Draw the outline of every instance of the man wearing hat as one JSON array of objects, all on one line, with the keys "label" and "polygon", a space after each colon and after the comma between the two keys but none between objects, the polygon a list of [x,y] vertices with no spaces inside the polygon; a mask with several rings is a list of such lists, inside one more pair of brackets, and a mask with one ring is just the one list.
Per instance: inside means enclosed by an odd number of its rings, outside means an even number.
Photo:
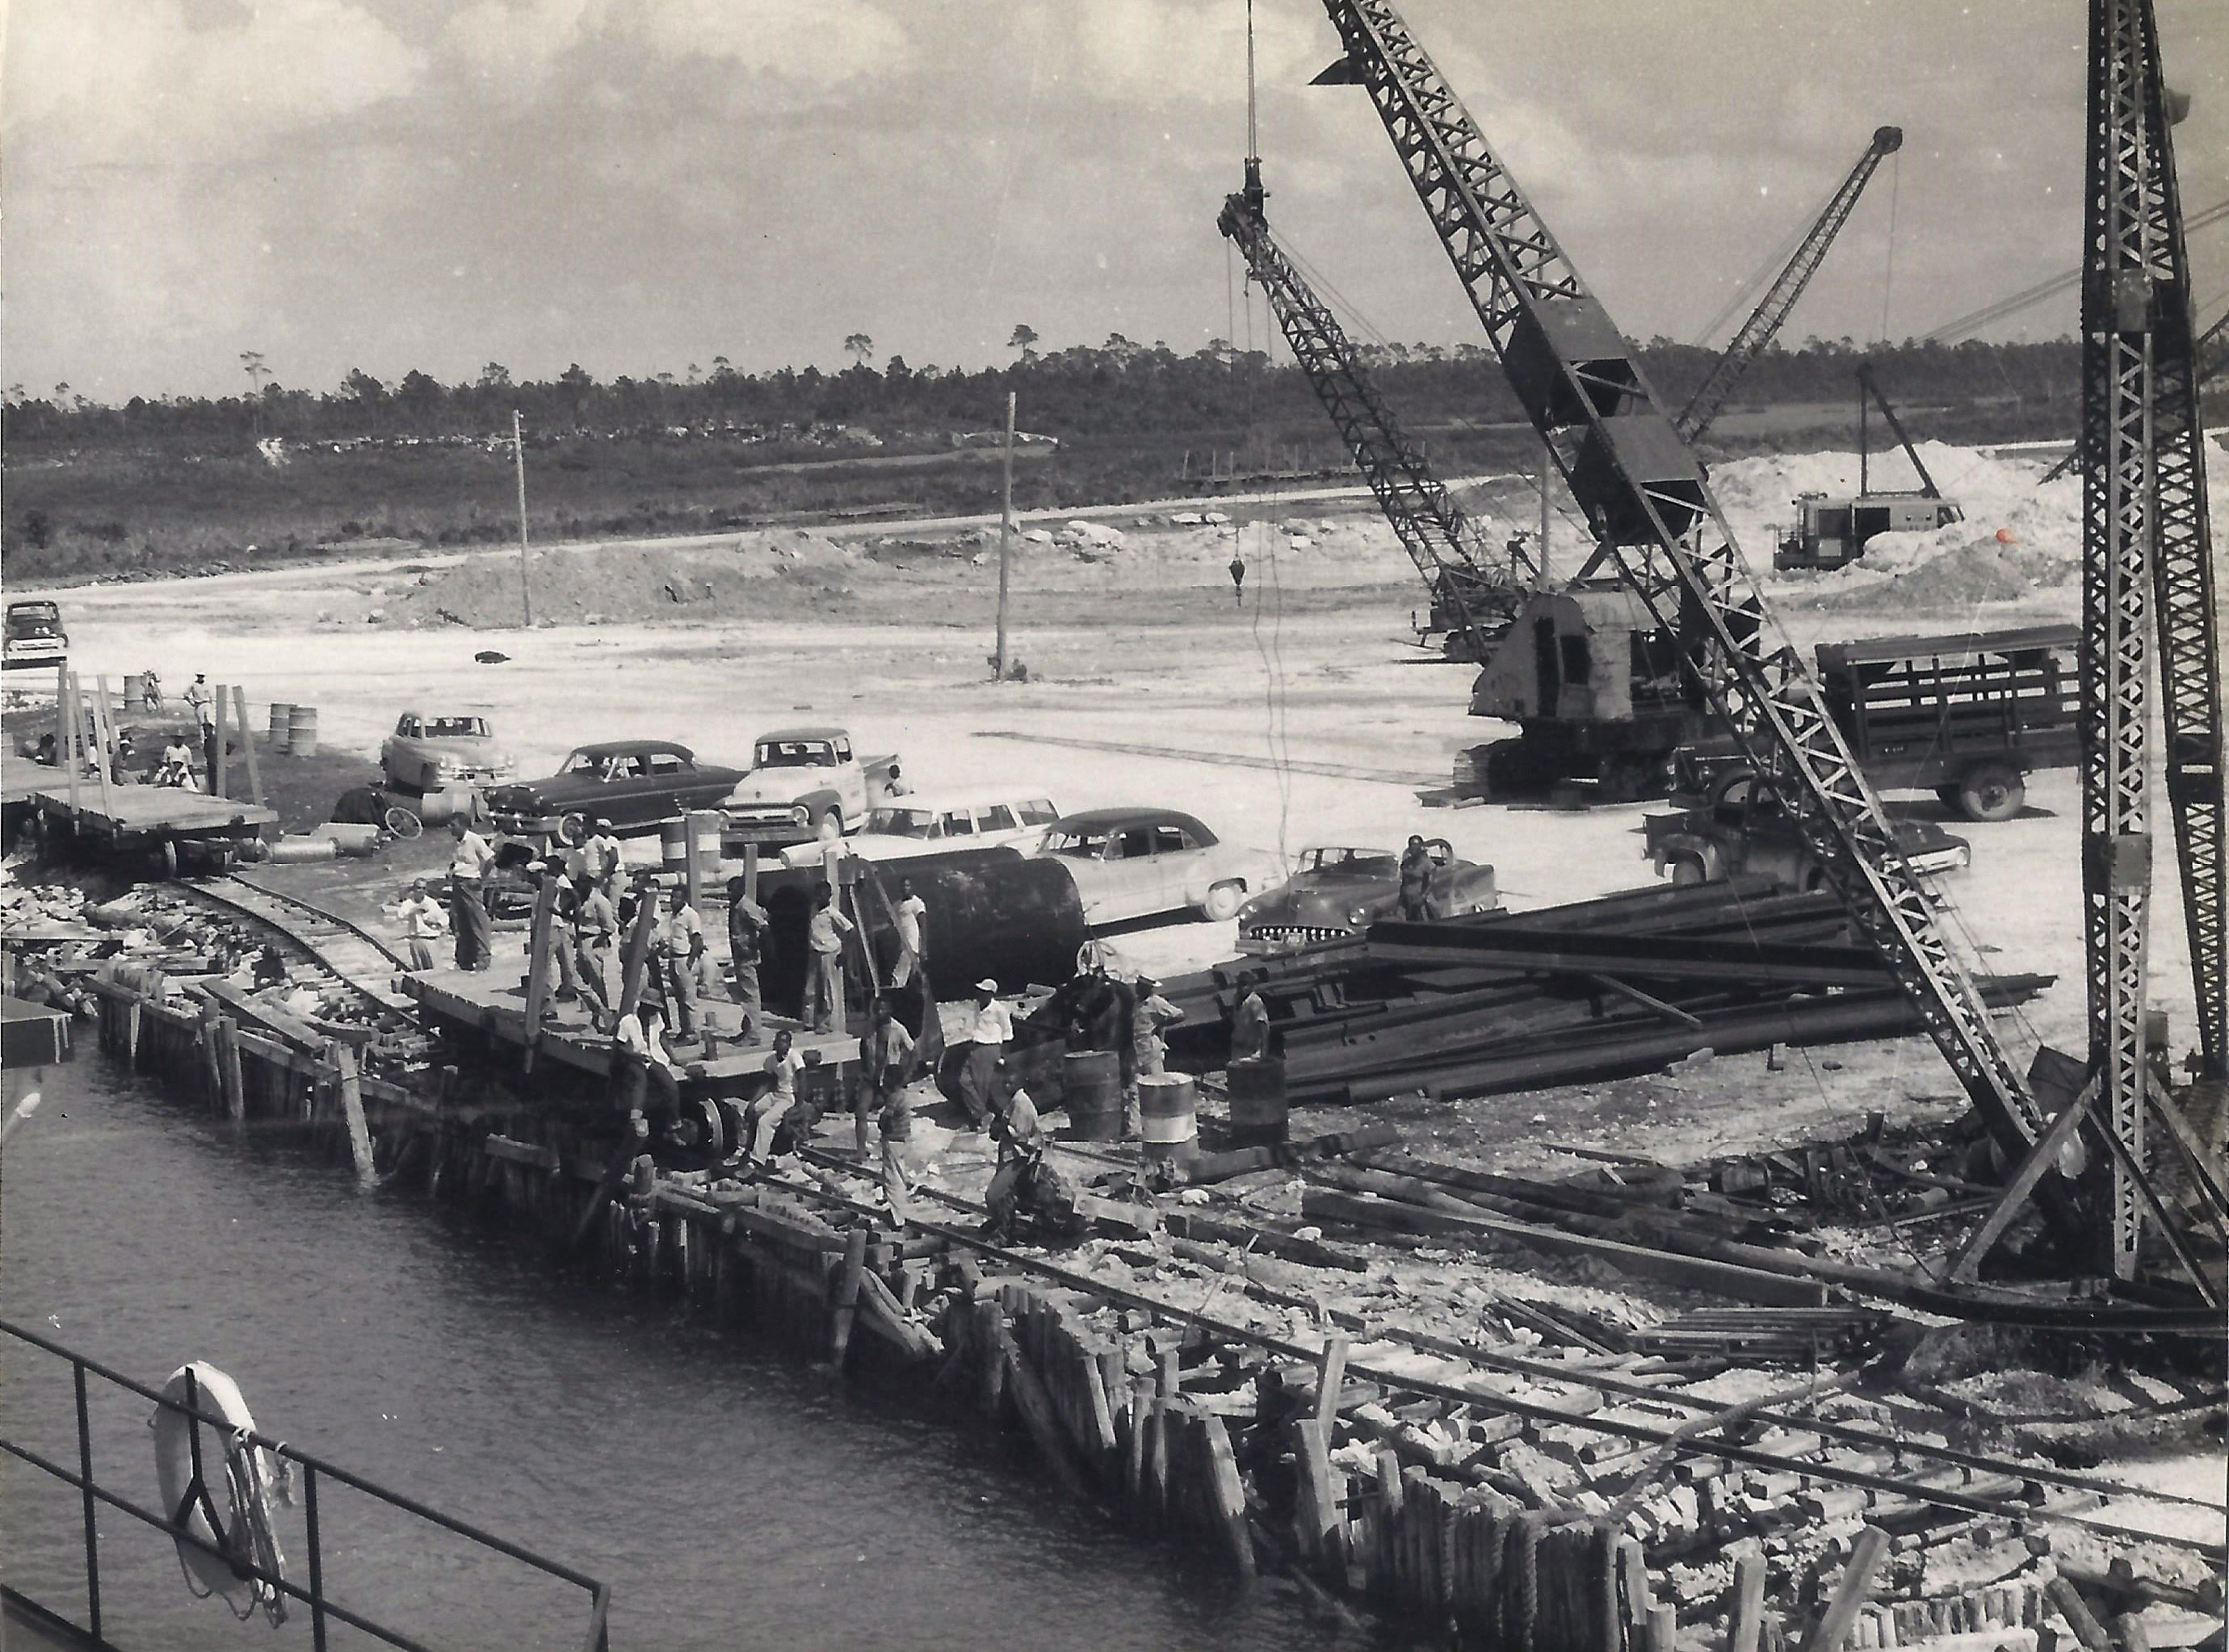
[{"label": "man wearing hat", "polygon": [[1166,1049],[1160,1028],[1183,1020],[1185,1012],[1159,995],[1158,982],[1141,973],[1134,982],[1134,1002],[1130,1020],[1133,1050],[1132,1076],[1125,1087],[1125,1134],[1134,1134],[1138,1128],[1138,1078],[1162,1074]]},{"label": "man wearing hat", "polygon": [[998,983],[987,976],[975,983],[975,998],[953,1047],[965,1051],[958,1071],[958,1095],[974,1127],[980,1129],[992,1113],[999,1081],[999,1068],[1005,1044],[1012,1038],[1012,1012],[998,999]]}]

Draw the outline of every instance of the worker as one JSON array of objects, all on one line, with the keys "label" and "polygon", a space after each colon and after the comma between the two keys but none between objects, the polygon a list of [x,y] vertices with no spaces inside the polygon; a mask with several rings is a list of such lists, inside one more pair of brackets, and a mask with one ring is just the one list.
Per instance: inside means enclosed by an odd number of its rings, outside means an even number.
[{"label": "worker", "polygon": [[1235,550],[1228,568],[1234,587],[1235,604],[1243,607],[1243,583],[1247,569],[1247,566],[1240,552]]},{"label": "worker", "polygon": [[617,901],[617,881],[622,860],[620,842],[611,830],[611,822],[600,816],[594,821],[591,832],[581,846],[584,868],[597,883],[607,899]]},{"label": "worker", "polygon": [[753,1124],[749,1156],[762,1163],[766,1161],[777,1128],[797,1105],[797,1075],[806,1064],[793,1050],[793,1034],[786,1028],[775,1033],[772,1050],[762,1066],[769,1079],[768,1086],[746,1114]]},{"label": "worker", "polygon": [[206,733],[214,728],[213,704],[214,695],[203,673],[196,673],[184,694],[184,697],[199,726]]},{"label": "worker", "polygon": [[143,674],[142,701],[144,709],[151,712],[160,711],[164,703],[159,674],[151,669]]},{"label": "worker", "polygon": [[1159,1029],[1184,1019],[1185,1012],[1159,995],[1158,983],[1141,972],[1131,989],[1128,1021],[1128,1060],[1122,1064],[1125,1136],[1135,1136],[1139,1130],[1139,1079],[1162,1073],[1166,1048]]},{"label": "worker", "polygon": [[766,910],[749,896],[747,880],[740,875],[730,880],[728,927],[732,974],[731,997],[744,1011],[741,1036],[748,1041],[752,1026],[761,1015],[760,970],[770,921]]},{"label": "worker", "polygon": [[1012,1016],[1006,1006],[999,1001],[997,982],[987,977],[975,983],[973,1002],[953,1047],[961,1053],[957,1081],[958,1094],[973,1128],[983,1129],[991,1116],[1005,1049],[1013,1033]]},{"label": "worker", "polygon": [[871,1109],[880,1134],[880,1166],[884,1194],[894,1218],[903,1224],[907,1219],[907,1197],[911,1188],[910,1167],[907,1161],[911,1135],[911,1112],[905,1092],[912,1070],[915,1043],[908,1030],[894,1019],[890,1000],[878,993],[870,1006],[869,1027],[860,1040],[860,1074],[854,1098],[855,1140],[862,1162],[868,1156],[868,1115]]},{"label": "worker", "polygon": [[813,912],[807,928],[810,963],[802,1017],[816,1034],[838,1031],[845,1012],[843,963],[845,939],[855,932],[855,925],[836,908],[834,887],[824,881],[815,893]]},{"label": "worker", "polygon": [[890,764],[883,782],[883,791],[886,797],[897,797],[908,795],[911,789],[903,778],[900,765],[894,759]]},{"label": "worker", "polygon": [[155,779],[157,785],[197,791],[193,752],[182,735],[175,733],[165,745]]},{"label": "worker", "polygon": [[414,879],[404,898],[398,904],[395,913],[401,923],[412,970],[423,970],[436,967],[432,942],[449,931],[449,920],[440,902],[431,894],[426,879]]},{"label": "worker", "polygon": [[1235,1061],[1263,1058],[1269,1053],[1269,1021],[1266,1004],[1258,989],[1249,987],[1234,1014],[1230,1040],[1230,1059]]},{"label": "worker", "polygon": [[449,870],[452,930],[455,937],[456,965],[460,970],[485,971],[491,964],[491,925],[485,899],[485,881],[496,863],[493,850],[485,839],[472,829],[460,815],[450,820],[453,845]]},{"label": "worker", "polygon": [[652,948],[675,1035],[685,1039],[697,1035],[698,1017],[697,1000],[698,964],[706,944],[701,919],[687,900],[685,891],[677,887],[665,891],[662,900],[662,918],[653,939]]},{"label": "worker", "polygon": [[679,1072],[665,1043],[661,1019],[654,1004],[645,1002],[616,1019],[612,1035],[610,1070],[613,1103],[638,1139],[647,1136],[646,1113],[653,1085],[669,1099],[678,1098]]},{"label": "worker", "polygon": [[560,889],[560,909],[563,925],[557,948],[560,967],[560,1000],[576,996],[587,1005],[592,1027],[601,1031],[611,1014],[609,964],[617,932],[617,918],[610,901],[585,871]]},{"label": "worker", "polygon": [[890,983],[894,989],[909,984],[922,966],[923,956],[923,924],[927,906],[915,892],[909,875],[900,879],[901,897],[893,912],[899,951],[890,973]]},{"label": "worker", "polygon": [[1398,863],[1399,886],[1398,907],[1401,917],[1407,921],[1426,921],[1429,917],[1429,897],[1433,863],[1422,836],[1411,835]]},{"label": "worker", "polygon": [[126,784],[131,782],[130,770],[136,755],[132,731],[126,729],[117,731],[111,755],[111,779],[113,784]]},{"label": "worker", "polygon": [[990,1130],[998,1145],[998,1162],[984,1198],[989,1218],[985,1228],[993,1238],[1012,1238],[1019,1218],[1029,1217],[1037,1239],[1078,1236],[1089,1226],[1077,1210],[1075,1191],[1046,1160],[1047,1138],[1027,1090],[1016,1084],[1002,1085],[1004,1092],[991,1117]]}]

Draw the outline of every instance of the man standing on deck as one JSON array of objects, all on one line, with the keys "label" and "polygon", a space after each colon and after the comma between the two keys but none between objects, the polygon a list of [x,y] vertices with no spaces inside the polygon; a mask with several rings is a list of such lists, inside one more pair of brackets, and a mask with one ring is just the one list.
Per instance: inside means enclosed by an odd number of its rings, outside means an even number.
[{"label": "man standing on deck", "polygon": [[900,951],[892,969],[890,983],[894,989],[908,985],[922,967],[923,957],[923,924],[927,906],[915,892],[910,877],[900,878],[901,898],[895,907],[894,919]]},{"label": "man standing on deck", "polygon": [[1429,917],[1429,892],[1434,865],[1422,836],[1411,835],[1398,865],[1399,887],[1398,900],[1401,917],[1407,921],[1426,921]]},{"label": "man standing on deck", "polygon": [[617,918],[610,901],[584,871],[561,892],[561,910],[567,925],[557,947],[560,967],[560,999],[575,994],[587,1004],[592,1025],[601,1031],[610,1015],[609,961],[617,931]]},{"label": "man standing on deck", "polygon": [[699,962],[706,945],[702,923],[682,888],[668,889],[663,898],[664,915],[653,942],[653,951],[659,967],[661,985],[668,1001],[668,1010],[676,1035],[687,1040],[697,1033],[697,986]]},{"label": "man standing on deck", "polygon": [[845,940],[856,928],[834,906],[834,888],[825,881],[816,892],[814,910],[808,928],[810,971],[806,988],[803,1017],[816,1034],[838,1032],[845,1011],[843,962]]},{"label": "man standing on deck", "polygon": [[594,822],[591,833],[581,846],[583,868],[608,900],[617,900],[616,882],[621,862],[620,842],[612,832],[609,821],[600,817]]},{"label": "man standing on deck", "polygon": [[980,1130],[992,1113],[1005,1047],[1013,1033],[1011,1012],[998,999],[997,981],[987,977],[975,983],[975,999],[953,1047],[963,1050],[956,1081],[960,1098],[973,1127]]},{"label": "man standing on deck", "polygon": [[911,1070],[915,1043],[904,1027],[894,1020],[889,998],[877,994],[870,1010],[870,1026],[860,1040],[860,1075],[854,1105],[856,1140],[862,1162],[867,1155],[867,1113],[874,1109],[880,1134],[880,1169],[886,1198],[894,1218],[902,1224],[907,1220],[907,1196],[911,1188],[910,1167],[907,1161],[910,1138],[911,1113],[905,1092]]},{"label": "man standing on deck", "polygon": [[494,866],[494,852],[485,838],[471,829],[460,815],[449,822],[454,843],[449,869],[452,927],[455,936],[457,968],[472,972],[489,970],[491,959],[491,925],[484,898],[484,882]]},{"label": "man standing on deck", "polygon": [[204,758],[202,772],[214,778],[218,766],[217,739],[213,712],[213,695],[204,674],[197,673],[183,695],[196,720]]},{"label": "man standing on deck", "polygon": [[728,927],[733,976],[731,997],[743,1009],[744,1020],[740,1036],[748,1041],[761,1013],[760,970],[769,921],[766,910],[749,897],[746,879],[739,875],[730,880]]}]

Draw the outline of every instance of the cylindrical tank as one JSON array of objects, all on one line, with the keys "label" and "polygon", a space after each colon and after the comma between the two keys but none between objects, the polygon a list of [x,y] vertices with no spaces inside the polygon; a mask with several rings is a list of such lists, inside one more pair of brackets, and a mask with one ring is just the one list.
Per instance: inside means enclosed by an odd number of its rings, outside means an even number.
[{"label": "cylindrical tank", "polygon": [[337,846],[331,838],[302,838],[286,837],[272,845],[270,860],[273,864],[295,864],[337,859]]},{"label": "cylindrical tank", "polygon": [[312,836],[331,842],[338,853],[356,857],[369,856],[378,849],[382,829],[378,825],[351,823],[326,823],[315,829]]},{"label": "cylindrical tank", "polygon": [[660,861],[662,873],[678,880],[685,879],[688,855],[688,832],[686,821],[681,817],[664,821],[660,826]]},{"label": "cylindrical tank", "polygon": [[1060,1066],[1065,1106],[1070,1121],[1070,1138],[1088,1142],[1118,1141],[1122,1136],[1123,1110],[1119,1056],[1114,1052],[1086,1051],[1067,1053]]},{"label": "cylindrical tank", "polygon": [[461,816],[469,823],[477,818],[479,795],[471,785],[459,781],[435,791],[426,792],[415,804],[416,810],[424,824],[429,827],[444,826],[453,818]]},{"label": "cylindrical tank", "polygon": [[1137,1080],[1140,1098],[1140,1122],[1142,1156],[1147,1161],[1188,1164],[1198,1156],[1195,1081],[1186,1074],[1141,1074]]},{"label": "cylindrical tank", "polygon": [[124,676],[122,681],[122,710],[136,710],[142,707],[145,699],[145,675],[141,673],[130,673]]},{"label": "cylindrical tank", "polygon": [[288,754],[296,757],[315,757],[318,749],[318,712],[315,707],[298,704],[290,708],[287,740]]},{"label": "cylindrical tank", "polygon": [[295,708],[292,702],[271,702],[269,711],[268,744],[275,755],[289,754],[291,721]]},{"label": "cylindrical tank", "polygon": [[1231,1140],[1239,1146],[1285,1143],[1288,1135],[1288,1113],[1283,1059],[1277,1057],[1254,1057],[1231,1060],[1227,1069]]}]

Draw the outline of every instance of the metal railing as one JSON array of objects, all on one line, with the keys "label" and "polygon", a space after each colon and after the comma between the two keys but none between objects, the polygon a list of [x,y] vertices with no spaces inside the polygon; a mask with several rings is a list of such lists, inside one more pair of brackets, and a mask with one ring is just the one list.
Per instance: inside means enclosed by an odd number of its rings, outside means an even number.
[{"label": "metal railing", "polygon": [[[0,1450],[77,1489],[80,1493],[88,1621],[78,1627],[98,1642],[103,1638],[97,1509],[103,1505],[161,1531],[180,1545],[224,1563],[243,1581],[251,1580],[309,1609],[316,1652],[327,1649],[328,1620],[336,1621],[408,1652],[431,1652],[421,1642],[379,1623],[325,1596],[318,1495],[321,1480],[333,1482],[588,1593],[590,1601],[581,1652],[607,1652],[610,1585],[276,1439],[236,1426],[222,1416],[191,1402],[199,1396],[189,1376],[189,1401],[181,1401],[12,1322],[0,1318],[0,1333],[67,1362],[72,1373],[79,1464],[74,1471],[16,1441],[0,1436]],[[88,1375],[185,1417],[196,1486],[202,1483],[201,1424],[214,1428],[229,1451],[254,1446],[299,1469],[306,1537],[307,1588],[226,1546],[208,1540],[180,1521],[146,1508],[97,1483],[93,1474]]]}]

